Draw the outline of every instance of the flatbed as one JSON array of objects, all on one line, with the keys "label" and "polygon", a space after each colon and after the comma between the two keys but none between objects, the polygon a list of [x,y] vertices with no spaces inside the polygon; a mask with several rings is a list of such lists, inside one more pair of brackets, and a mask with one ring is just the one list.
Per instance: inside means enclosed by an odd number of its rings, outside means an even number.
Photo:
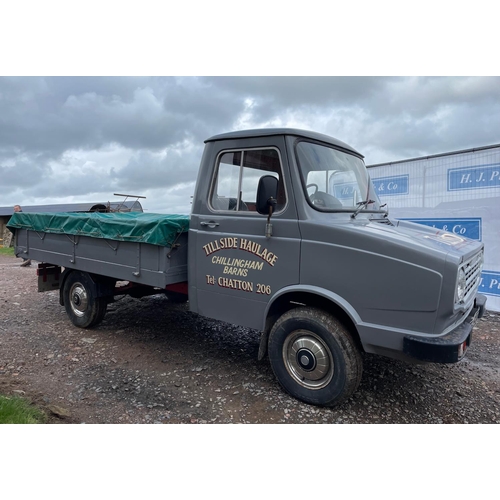
[{"label": "flatbed", "polygon": [[163,288],[174,283],[187,282],[187,246],[189,222],[189,216],[181,215],[146,214],[138,212],[122,213],[39,213],[35,214],[21,212],[13,214],[8,226],[16,229],[17,240],[16,245],[17,251],[37,261],[114,278],[123,281],[132,281],[137,284]]}]

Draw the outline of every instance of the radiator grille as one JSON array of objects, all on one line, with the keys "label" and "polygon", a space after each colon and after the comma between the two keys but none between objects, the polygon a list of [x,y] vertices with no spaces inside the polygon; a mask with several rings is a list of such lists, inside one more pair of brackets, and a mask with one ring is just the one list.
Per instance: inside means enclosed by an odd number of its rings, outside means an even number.
[{"label": "radiator grille", "polygon": [[463,301],[465,303],[467,303],[471,297],[476,294],[480,281],[482,268],[483,266],[483,252],[482,250],[479,252],[469,260],[462,264],[461,268],[464,270],[466,278],[466,284],[465,295]]}]

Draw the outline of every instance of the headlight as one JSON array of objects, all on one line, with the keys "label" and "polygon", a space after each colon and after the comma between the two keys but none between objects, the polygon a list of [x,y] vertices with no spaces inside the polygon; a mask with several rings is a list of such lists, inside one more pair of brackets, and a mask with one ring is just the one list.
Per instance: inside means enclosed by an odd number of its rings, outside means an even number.
[{"label": "headlight", "polygon": [[464,271],[461,267],[458,274],[457,287],[456,295],[457,297],[457,302],[462,302],[464,298],[466,289],[466,276]]}]

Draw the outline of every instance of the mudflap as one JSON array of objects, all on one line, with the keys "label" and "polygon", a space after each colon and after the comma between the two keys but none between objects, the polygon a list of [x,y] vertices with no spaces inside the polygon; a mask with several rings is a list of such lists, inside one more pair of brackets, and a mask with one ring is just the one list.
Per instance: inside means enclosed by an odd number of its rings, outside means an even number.
[{"label": "mudflap", "polygon": [[36,271],[38,278],[38,292],[44,292],[49,291],[56,290],[60,289],[61,284],[62,280],[61,281],[62,270],[60,266],[49,264],[43,263],[39,263]]}]

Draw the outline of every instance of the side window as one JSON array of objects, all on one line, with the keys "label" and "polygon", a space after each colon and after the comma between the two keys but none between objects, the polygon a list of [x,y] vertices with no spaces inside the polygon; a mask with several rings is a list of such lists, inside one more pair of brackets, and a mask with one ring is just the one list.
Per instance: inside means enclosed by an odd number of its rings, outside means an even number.
[{"label": "side window", "polygon": [[220,157],[217,172],[217,177],[216,188],[212,196],[211,202],[214,209],[223,211],[230,210],[236,210],[238,196],[238,192],[242,152],[225,153]]},{"label": "side window", "polygon": [[249,150],[228,152],[220,154],[216,171],[216,179],[211,197],[211,204],[213,209],[223,211],[231,210],[256,212],[256,201],[258,184],[261,177],[265,175],[272,175],[279,179],[277,212],[284,208],[286,201],[282,172],[278,151],[274,149]]}]

